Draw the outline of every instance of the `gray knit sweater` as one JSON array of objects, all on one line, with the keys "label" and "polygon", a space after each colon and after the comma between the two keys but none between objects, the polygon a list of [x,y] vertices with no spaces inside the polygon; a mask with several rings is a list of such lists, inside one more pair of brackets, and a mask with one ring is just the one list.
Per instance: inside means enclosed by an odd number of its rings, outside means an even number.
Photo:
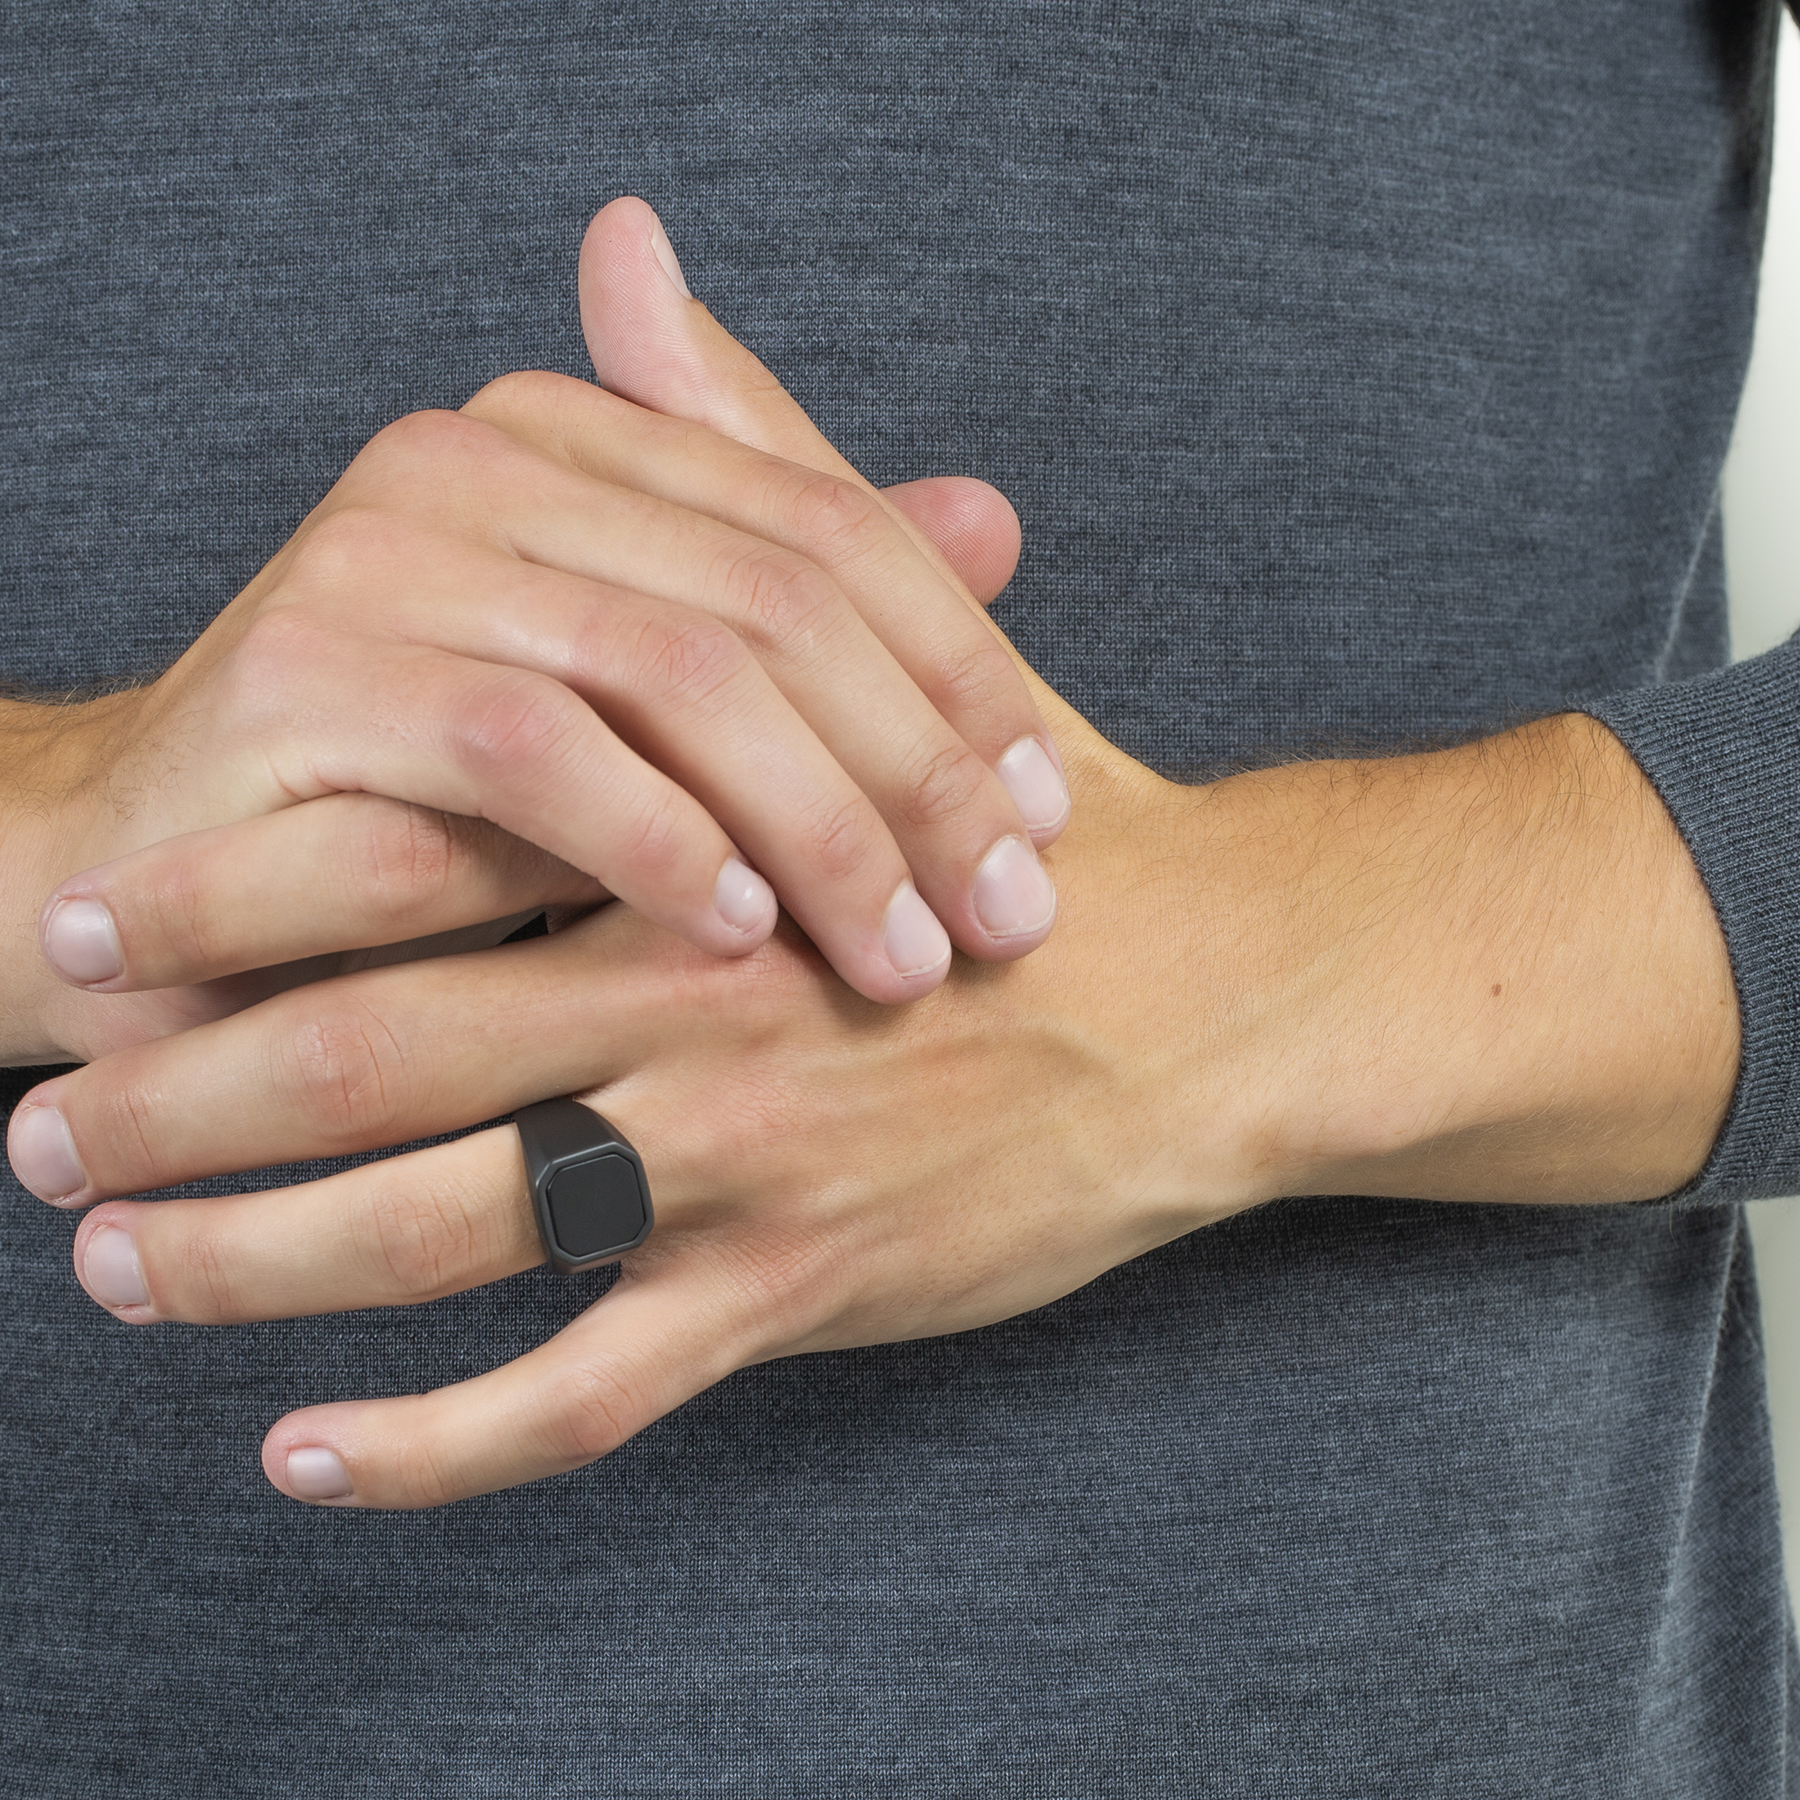
[{"label": "gray knit sweater", "polygon": [[441,1384],[523,1351],[592,1293],[538,1273],[418,1310],[235,1329],[131,1331],[86,1302],[68,1272],[71,1221],[5,1186],[0,1560],[0,1795],[778,1795],[1781,1796],[1793,1678],[1750,1262],[1738,1200],[1800,1189],[1800,648],[1728,669],[1716,485],[1748,350],[1767,155],[1773,7],[1744,0],[1205,0],[1204,5],[895,0],[219,6],[42,0],[5,7],[0,53],[0,678],[42,690],[154,673],[195,637],[381,423],[523,365],[582,372],[571,259],[590,211],[622,191],[658,205],[697,290],[874,479],[970,471],[1014,497],[1027,551],[999,618],[1045,676],[1133,755],[1192,778],[1248,758],[1461,737],[1581,705],[1618,731],[1668,799],[1719,906],[1743,999],[1744,1075],[1712,1161],[1675,1206],[1543,1209],[1328,1200],[1273,1206],[1129,1264],[1061,1303],[989,1331],[747,1370],[589,1471],[426,1515],[310,1512],[278,1497],[257,1468],[260,1433],[295,1403]]}]

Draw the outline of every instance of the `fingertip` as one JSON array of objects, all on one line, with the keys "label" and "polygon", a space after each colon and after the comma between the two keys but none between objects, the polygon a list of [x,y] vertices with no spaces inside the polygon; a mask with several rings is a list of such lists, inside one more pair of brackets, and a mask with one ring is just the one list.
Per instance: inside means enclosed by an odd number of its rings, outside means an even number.
[{"label": "fingertip", "polygon": [[774,931],[780,910],[774,890],[764,878],[735,855],[723,864],[715,885],[714,907],[730,935],[724,954],[731,955],[748,954],[761,946]]},{"label": "fingertip", "polygon": [[599,209],[590,221],[584,235],[581,255],[586,258],[591,248],[598,251],[610,242],[614,233],[626,229],[641,231],[660,222],[655,210],[645,200],[635,195],[625,195],[614,198]]},{"label": "fingertip", "polygon": [[1040,835],[1036,830],[1031,834],[1036,848],[1043,849],[1058,840],[1072,818],[1073,806],[1072,789],[1069,784],[1066,767],[1055,739],[1046,727],[1039,739],[1054,767],[1068,801],[1061,821]]},{"label": "fingertip", "polygon": [[578,262],[579,304],[590,356],[600,384],[621,397],[656,410],[667,410],[679,399],[700,399],[701,372],[695,365],[692,319],[704,311],[690,306],[691,294],[662,222],[653,208],[633,195],[613,201],[596,215],[585,234]]},{"label": "fingertip", "polygon": [[[902,882],[891,897],[883,920],[882,945],[889,969],[901,986],[890,996],[899,1000],[913,999],[937,986],[947,973],[953,949],[947,931],[910,880]],[[888,999],[889,993],[870,997]]]},{"label": "fingertip", "polygon": [[310,1505],[337,1505],[356,1502],[355,1485],[344,1458],[334,1447],[314,1441],[296,1441],[288,1420],[283,1420],[265,1437],[261,1459],[266,1479],[286,1497]]},{"label": "fingertip", "polygon": [[1000,758],[995,768],[1034,844],[1041,848],[1061,834],[1071,816],[1072,802],[1066,779],[1045,738],[1034,735],[1021,736]]},{"label": "fingertip", "polygon": [[985,943],[965,950],[973,960],[997,964],[1020,960],[1043,946],[1053,934],[1055,919],[1054,915],[1035,930],[1022,932],[999,938],[988,938]]},{"label": "fingertip", "polygon": [[659,219],[650,230],[650,246],[652,255],[681,299],[688,300],[693,297],[665,229]]},{"label": "fingertip", "polygon": [[97,1208],[81,1221],[71,1250],[77,1280],[90,1299],[123,1321],[137,1326],[159,1322],[150,1296],[134,1233],[129,1228],[130,1208],[122,1206]]},{"label": "fingertip", "polygon": [[47,1083],[25,1096],[14,1110],[8,1124],[6,1144],[8,1158],[17,1180],[40,1200],[61,1207],[74,1207],[91,1198],[89,1181],[65,1115],[56,1102],[56,1083]]},{"label": "fingertip", "polygon": [[629,196],[601,209],[585,235],[578,270],[579,307],[589,352],[600,386],[646,409],[693,422],[794,460],[797,449],[813,467],[847,467],[816,435],[804,415],[754,355],[732,337],[691,294],[662,221],[646,202]]},{"label": "fingertip", "polygon": [[979,604],[990,606],[1014,577],[1022,549],[1022,525],[1015,508],[1003,491],[974,476],[928,477],[883,489],[886,498],[933,543]]},{"label": "fingertip", "polygon": [[1019,837],[1007,837],[993,847],[977,869],[972,889],[973,909],[987,942],[977,953],[989,960],[1015,960],[1041,945],[1052,931],[1059,903],[1055,885],[1030,843]]},{"label": "fingertip", "polygon": [[109,988],[122,981],[126,969],[119,931],[111,909],[92,895],[57,893],[47,901],[39,919],[39,947],[47,966],[66,984],[89,990]]},{"label": "fingertip", "polygon": [[938,990],[947,981],[952,965],[952,958],[947,956],[941,963],[932,968],[902,977],[903,991],[888,998],[886,1004],[905,1004],[921,999]]}]

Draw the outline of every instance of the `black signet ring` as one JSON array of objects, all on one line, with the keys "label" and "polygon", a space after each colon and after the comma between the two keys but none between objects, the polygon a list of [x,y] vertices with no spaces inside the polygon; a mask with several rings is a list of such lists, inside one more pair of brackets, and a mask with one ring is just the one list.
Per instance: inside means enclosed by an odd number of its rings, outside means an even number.
[{"label": "black signet ring", "polygon": [[574,1274],[615,1260],[644,1243],[654,1223],[649,1187],[639,1154],[602,1116],[571,1099],[557,1098],[523,1108],[513,1116],[519,1131],[539,1229],[550,1262],[562,1274]]}]

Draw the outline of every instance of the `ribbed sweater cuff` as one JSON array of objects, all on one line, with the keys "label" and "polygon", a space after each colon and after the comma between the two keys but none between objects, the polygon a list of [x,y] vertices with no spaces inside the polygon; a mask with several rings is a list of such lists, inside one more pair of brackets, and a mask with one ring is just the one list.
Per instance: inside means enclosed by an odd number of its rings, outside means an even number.
[{"label": "ribbed sweater cuff", "polygon": [[1688,844],[1720,918],[1736,981],[1742,1020],[1742,1059],[1738,1083],[1724,1127],[1701,1174],[1670,1200],[1683,1203],[1720,1203],[1800,1192],[1800,782],[1800,637],[1764,655],[1696,679],[1616,694],[1581,707],[1616,734],[1657,788]]}]

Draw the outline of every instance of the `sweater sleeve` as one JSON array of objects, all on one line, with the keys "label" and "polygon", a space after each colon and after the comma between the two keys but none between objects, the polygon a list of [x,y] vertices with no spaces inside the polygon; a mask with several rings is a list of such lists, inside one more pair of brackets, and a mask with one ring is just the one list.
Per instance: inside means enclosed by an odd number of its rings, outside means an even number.
[{"label": "sweater sleeve", "polygon": [[1763,655],[1693,680],[1625,691],[1581,706],[1622,741],[1659,792],[1686,840],[1720,918],[1734,973],[1743,1025],[1739,1079],[1725,1124],[1701,1173],[1671,1200],[1700,1205],[1800,1193],[1800,635]]}]

